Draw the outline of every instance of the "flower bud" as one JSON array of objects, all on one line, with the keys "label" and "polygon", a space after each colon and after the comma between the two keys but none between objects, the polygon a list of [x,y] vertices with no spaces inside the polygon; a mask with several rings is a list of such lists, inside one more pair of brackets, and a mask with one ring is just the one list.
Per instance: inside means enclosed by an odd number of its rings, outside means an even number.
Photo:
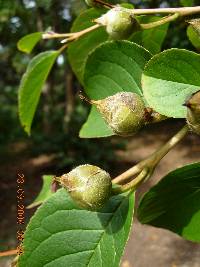
[{"label": "flower bud", "polygon": [[61,176],[60,181],[61,185],[68,190],[69,193],[73,200],[81,207],[91,210],[97,210],[103,207],[106,202],[109,198],[111,194],[112,185],[110,176],[107,172],[96,166],[87,164],[85,165],[81,165],[77,167],[68,173]]},{"label": "flower bud", "polygon": [[97,109],[98,109],[109,126],[113,129],[114,133],[122,136],[126,136],[133,135],[139,131],[141,127],[145,124],[145,106],[141,96],[134,93],[128,92],[121,92],[101,100],[91,102],[96,105]]},{"label": "flower bud", "polygon": [[122,7],[116,6],[118,7],[113,8],[99,18],[95,20],[98,24],[105,26],[106,26],[106,30],[110,37],[115,40],[122,39],[126,39],[134,32],[139,30],[140,28],[139,22],[137,20],[131,12],[130,10]]},{"label": "flower bud", "polygon": [[185,104],[187,107],[187,118],[186,116],[187,122],[191,130],[197,134],[200,135],[200,91],[194,93]]}]

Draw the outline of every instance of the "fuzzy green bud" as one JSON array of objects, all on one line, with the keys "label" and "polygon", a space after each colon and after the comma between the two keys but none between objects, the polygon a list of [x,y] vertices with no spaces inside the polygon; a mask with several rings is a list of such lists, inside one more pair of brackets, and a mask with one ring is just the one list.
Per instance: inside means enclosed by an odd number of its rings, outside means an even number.
[{"label": "fuzzy green bud", "polygon": [[60,181],[61,185],[68,190],[69,193],[73,200],[81,207],[91,210],[97,210],[103,207],[106,202],[109,198],[111,194],[111,190],[112,186],[110,175],[105,171],[98,167],[93,165],[85,164],[87,165],[81,165],[77,167],[68,173],[61,176]]},{"label": "fuzzy green bud", "polygon": [[187,101],[185,105],[187,106],[187,122],[191,130],[197,134],[200,135],[200,91],[198,91],[190,97]]},{"label": "fuzzy green bud", "polygon": [[96,106],[109,126],[110,126],[117,135],[126,136],[133,135],[139,131],[141,127],[145,124],[145,106],[143,101],[141,97],[135,93],[127,92],[121,92],[109,97],[102,100],[94,101],[93,102]]},{"label": "fuzzy green bud", "polygon": [[106,30],[108,34],[112,39],[117,40],[122,39],[126,39],[134,32],[139,30],[140,28],[139,22],[137,20],[131,12],[131,11],[132,10],[121,7],[117,6],[118,7],[113,8],[96,20],[97,23],[106,27]]}]

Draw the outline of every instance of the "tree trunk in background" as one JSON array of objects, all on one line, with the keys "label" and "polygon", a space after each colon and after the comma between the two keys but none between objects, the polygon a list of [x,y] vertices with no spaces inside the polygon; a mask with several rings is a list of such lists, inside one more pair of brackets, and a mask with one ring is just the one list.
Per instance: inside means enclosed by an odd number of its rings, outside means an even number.
[{"label": "tree trunk in background", "polygon": [[63,124],[63,128],[66,133],[68,130],[68,125],[70,121],[71,117],[73,113],[74,107],[74,98],[73,81],[73,74],[70,68],[68,68],[68,70],[66,72],[66,97],[65,114]]},{"label": "tree trunk in background", "polygon": [[43,98],[44,102],[43,107],[43,130],[46,135],[49,135],[51,132],[51,122],[50,118],[51,114],[51,107],[50,109],[51,103],[51,88],[52,86],[50,81],[48,81],[45,85],[43,92]]}]

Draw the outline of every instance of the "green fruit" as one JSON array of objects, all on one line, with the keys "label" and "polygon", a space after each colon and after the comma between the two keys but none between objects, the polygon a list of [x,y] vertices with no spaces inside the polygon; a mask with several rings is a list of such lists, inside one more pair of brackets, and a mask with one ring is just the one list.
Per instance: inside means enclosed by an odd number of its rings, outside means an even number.
[{"label": "green fruit", "polygon": [[106,26],[106,30],[110,37],[115,40],[123,39],[127,39],[132,33],[139,30],[140,28],[139,22],[137,20],[131,12],[131,11],[132,10],[121,7],[117,6],[118,7],[113,8],[110,10],[105,14],[95,21],[101,25],[102,25]]},{"label": "green fruit", "polygon": [[143,101],[141,97],[135,93],[127,92],[121,92],[101,100],[91,102],[96,105],[97,109],[98,109],[109,126],[113,129],[114,133],[122,136],[126,136],[133,135],[139,131],[141,127],[145,124],[145,106]]},{"label": "green fruit", "polygon": [[111,194],[112,185],[110,176],[107,172],[96,166],[87,164],[85,165],[81,165],[77,167],[68,173],[61,176],[60,181],[61,185],[68,190],[69,193],[73,200],[81,207],[91,210],[97,210],[103,207],[106,202],[109,198]]},{"label": "green fruit", "polygon": [[187,122],[191,130],[197,134],[200,135],[200,91],[198,91],[190,97],[187,101],[185,105],[187,106]]}]

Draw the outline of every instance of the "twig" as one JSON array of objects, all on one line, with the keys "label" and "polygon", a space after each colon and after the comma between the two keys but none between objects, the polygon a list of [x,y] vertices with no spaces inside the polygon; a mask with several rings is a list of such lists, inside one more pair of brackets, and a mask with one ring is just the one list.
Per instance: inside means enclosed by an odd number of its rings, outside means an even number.
[{"label": "twig", "polygon": [[50,39],[63,38],[70,37],[74,35],[74,33],[61,33],[49,32],[45,32],[44,34],[43,32],[42,38],[45,39]]},{"label": "twig", "polygon": [[2,252],[0,252],[0,257],[7,256],[9,256],[17,254],[18,250],[16,248],[15,250],[11,250]]},{"label": "twig", "polygon": [[49,32],[49,33],[47,32],[43,34],[43,39],[48,39],[65,38],[66,36],[66,39],[62,40],[61,43],[69,42],[75,40],[76,40],[83,35],[85,35],[85,34],[94,30],[102,26],[100,25],[96,24],[92,26],[81,31],[72,33],[66,33],[58,34],[60,33]]},{"label": "twig", "polygon": [[86,28],[86,29],[79,32],[74,33],[72,36],[61,41],[61,43],[64,43],[74,41],[76,40],[87,33],[88,33],[102,26],[98,24],[96,24],[88,28]]},{"label": "twig", "polygon": [[94,2],[109,8],[114,8],[114,5],[107,3],[101,0],[94,0]]},{"label": "twig", "polygon": [[164,8],[146,9],[132,9],[131,12],[132,13],[136,15],[140,15],[157,14],[168,14],[179,13],[180,16],[185,16],[193,14],[200,13],[200,6],[195,6],[197,7],[187,7],[169,8]]},{"label": "twig", "polygon": [[166,143],[159,149],[156,151],[146,159],[140,162],[139,163],[123,173],[111,181],[116,184],[119,183],[123,182],[136,174],[141,172],[143,169],[148,168],[151,173],[151,175],[156,166],[165,155],[180,141],[182,140],[189,131],[188,126],[186,125],[176,134]]},{"label": "twig", "polygon": [[[195,7],[171,8],[165,8],[145,9],[132,9],[131,12],[129,8],[129,11],[134,15],[139,15],[160,14],[173,14],[166,17],[165,17],[158,21],[146,24],[141,24],[141,29],[148,29],[159,26],[166,23],[174,20],[180,16],[185,16],[193,14],[200,13],[200,5]],[[94,25],[81,31],[73,33],[66,33],[58,34],[60,33],[49,32],[43,33],[43,39],[66,38],[61,41],[61,43],[63,43],[75,41],[84,35],[102,26],[103,25],[97,24]],[[101,0],[94,0],[97,2],[105,5],[105,3]],[[107,4],[106,5],[110,7],[108,8],[113,8],[114,6]]]},{"label": "twig", "polygon": [[118,194],[124,192],[125,192],[131,189],[131,190],[135,190],[146,178],[150,176],[151,172],[150,173],[148,168],[144,168],[135,179],[134,179],[128,183],[124,185],[114,188],[113,187],[113,192],[114,194]]}]

